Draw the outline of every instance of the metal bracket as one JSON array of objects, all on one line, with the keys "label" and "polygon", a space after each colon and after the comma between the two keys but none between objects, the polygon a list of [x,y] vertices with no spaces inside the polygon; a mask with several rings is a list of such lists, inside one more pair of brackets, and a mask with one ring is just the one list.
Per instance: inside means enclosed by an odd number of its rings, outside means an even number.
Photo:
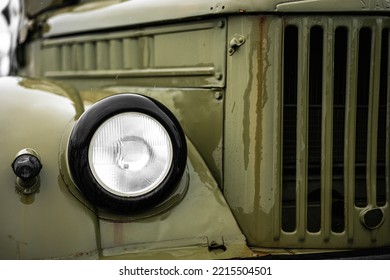
[{"label": "metal bracket", "polygon": [[228,51],[230,56],[234,54],[236,50],[246,42],[246,38],[243,35],[235,34],[232,39],[231,39],[229,43],[229,47]]}]

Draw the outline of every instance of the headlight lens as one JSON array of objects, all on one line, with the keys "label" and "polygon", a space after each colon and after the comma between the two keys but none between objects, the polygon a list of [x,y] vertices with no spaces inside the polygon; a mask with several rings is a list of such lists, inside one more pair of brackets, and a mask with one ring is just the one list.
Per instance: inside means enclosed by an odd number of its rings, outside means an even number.
[{"label": "headlight lens", "polygon": [[143,195],[153,190],[160,184],[167,174],[171,166],[172,160],[172,144],[165,128],[153,118],[145,114],[134,112],[124,113],[111,117],[102,124],[93,135],[89,148],[89,164],[93,174],[102,187],[110,192],[120,196],[131,197]]}]

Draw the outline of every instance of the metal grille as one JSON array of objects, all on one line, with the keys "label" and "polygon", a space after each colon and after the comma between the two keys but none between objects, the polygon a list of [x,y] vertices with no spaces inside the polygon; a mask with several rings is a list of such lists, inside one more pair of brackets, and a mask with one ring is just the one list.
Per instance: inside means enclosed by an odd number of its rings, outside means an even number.
[{"label": "metal grille", "polygon": [[354,18],[348,21],[344,18],[298,17],[284,19],[282,57],[283,65],[283,85],[282,96],[283,100],[282,137],[282,174],[281,233],[298,235],[299,240],[304,240],[309,233],[321,233],[321,237],[327,240],[338,234],[345,233],[350,241],[353,240],[356,227],[356,215],[366,208],[377,209],[388,205],[389,135],[388,129],[389,123],[389,20],[382,18]]}]

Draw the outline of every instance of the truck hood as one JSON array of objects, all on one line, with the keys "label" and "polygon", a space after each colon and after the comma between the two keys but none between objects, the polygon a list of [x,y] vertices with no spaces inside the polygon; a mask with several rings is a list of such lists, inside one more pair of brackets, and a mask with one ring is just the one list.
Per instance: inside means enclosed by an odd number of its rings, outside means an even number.
[{"label": "truck hood", "polygon": [[119,0],[112,0],[108,1],[97,1],[58,10],[49,15],[44,33],[45,37],[57,36],[67,34],[135,25],[139,25],[147,23],[159,22],[208,16],[230,14],[265,12],[365,12],[373,13],[378,12],[390,12],[390,6],[389,1],[349,0],[340,1],[338,0],[249,0],[245,1],[239,0],[194,0],[190,2],[186,1],[172,0],[156,1],[158,0],[131,0],[127,1]]}]

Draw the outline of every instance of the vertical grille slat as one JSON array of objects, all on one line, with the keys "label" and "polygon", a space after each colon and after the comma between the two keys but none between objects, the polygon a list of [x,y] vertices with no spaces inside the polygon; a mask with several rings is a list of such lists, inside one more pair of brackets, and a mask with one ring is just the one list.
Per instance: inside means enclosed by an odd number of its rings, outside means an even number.
[{"label": "vertical grille slat", "polygon": [[[273,219],[272,226],[272,239],[276,241],[280,240],[281,233],[283,230],[283,214],[281,205],[282,203],[282,196],[283,182],[282,177],[281,161],[275,161],[274,163],[275,171],[273,175],[274,192],[276,199],[274,199],[274,206],[272,210],[274,217],[278,217],[277,219]],[[282,127],[284,112],[282,104],[283,97],[282,88],[285,86],[282,84],[284,72],[279,75],[279,68],[275,68],[273,76],[275,78],[274,83],[274,91],[278,94],[274,95],[277,101],[273,114],[275,122],[275,130],[279,136],[283,132]],[[286,50],[284,43],[286,40],[286,36],[281,28],[276,28],[273,34],[273,41],[278,42],[275,46],[276,54],[273,56],[279,66],[284,59]],[[273,156],[278,159],[281,159],[283,154],[283,144],[279,141],[274,141],[273,152]],[[279,44],[279,38],[283,38],[283,39]],[[275,55],[282,53],[282,56]]]},{"label": "vertical grille slat", "polygon": [[297,215],[297,226],[298,236],[300,240],[304,240],[307,228],[307,199],[308,177],[308,152],[307,148],[308,144],[308,95],[309,91],[308,80],[300,77],[308,77],[308,67],[309,61],[308,52],[310,43],[308,19],[305,19],[299,29],[298,54],[298,79],[297,86],[298,84],[297,99],[297,137],[296,152],[297,150],[296,169]]},{"label": "vertical grille slat", "polygon": [[[376,197],[377,199],[377,172],[376,172],[378,163],[377,159],[378,137],[378,126],[379,104],[381,69],[381,53],[382,43],[381,45],[382,37],[382,22],[378,21],[376,26],[372,28],[372,56],[370,68],[370,87],[369,108],[369,115],[368,122],[369,120],[367,145],[368,149],[367,156],[367,200],[368,204],[377,206]],[[376,187],[369,187],[374,186]]]},{"label": "vertical grille slat", "polygon": [[388,174],[386,174],[386,164],[386,158],[388,158],[389,151],[386,147],[386,132],[388,124],[387,125],[386,119],[388,119],[388,111],[389,73],[389,28],[384,28],[382,31],[381,53],[380,70],[380,78],[378,120],[378,136],[377,159],[377,174],[376,183],[377,187],[376,200],[377,206],[385,206],[386,202],[386,185],[389,182],[386,182],[386,178],[388,178]]},{"label": "vertical grille slat", "polygon": [[321,210],[320,227],[318,230],[323,229],[324,240],[329,240],[330,236],[332,219],[332,171],[333,149],[333,141],[332,134],[327,131],[333,131],[333,121],[334,109],[333,105],[334,89],[334,49],[335,39],[333,35],[333,20],[330,18],[324,28],[324,44],[323,59],[324,63],[323,88],[323,99],[322,122],[321,141],[322,145],[321,150],[321,174],[324,174],[321,177]]},{"label": "vertical grille slat", "polygon": [[281,197],[282,229],[286,236],[295,236],[300,241],[317,236],[327,243],[333,238],[344,238],[350,243],[354,242],[356,235],[364,226],[358,222],[360,213],[367,207],[388,206],[389,180],[389,104],[389,21],[375,19],[363,20],[355,18],[348,20],[336,16],[326,19],[319,17],[293,17],[286,19],[284,30],[283,67],[283,84],[282,95],[283,101],[282,138],[282,193]]},{"label": "vertical grille slat", "polygon": [[345,211],[345,220],[348,241],[352,242],[354,235],[354,220],[353,215],[354,211],[355,191],[355,149],[356,127],[356,106],[357,102],[356,99],[358,72],[357,74],[358,58],[358,25],[355,19],[350,27],[348,39],[348,61],[347,76],[345,110],[346,111],[345,118],[345,134],[344,165]]}]

